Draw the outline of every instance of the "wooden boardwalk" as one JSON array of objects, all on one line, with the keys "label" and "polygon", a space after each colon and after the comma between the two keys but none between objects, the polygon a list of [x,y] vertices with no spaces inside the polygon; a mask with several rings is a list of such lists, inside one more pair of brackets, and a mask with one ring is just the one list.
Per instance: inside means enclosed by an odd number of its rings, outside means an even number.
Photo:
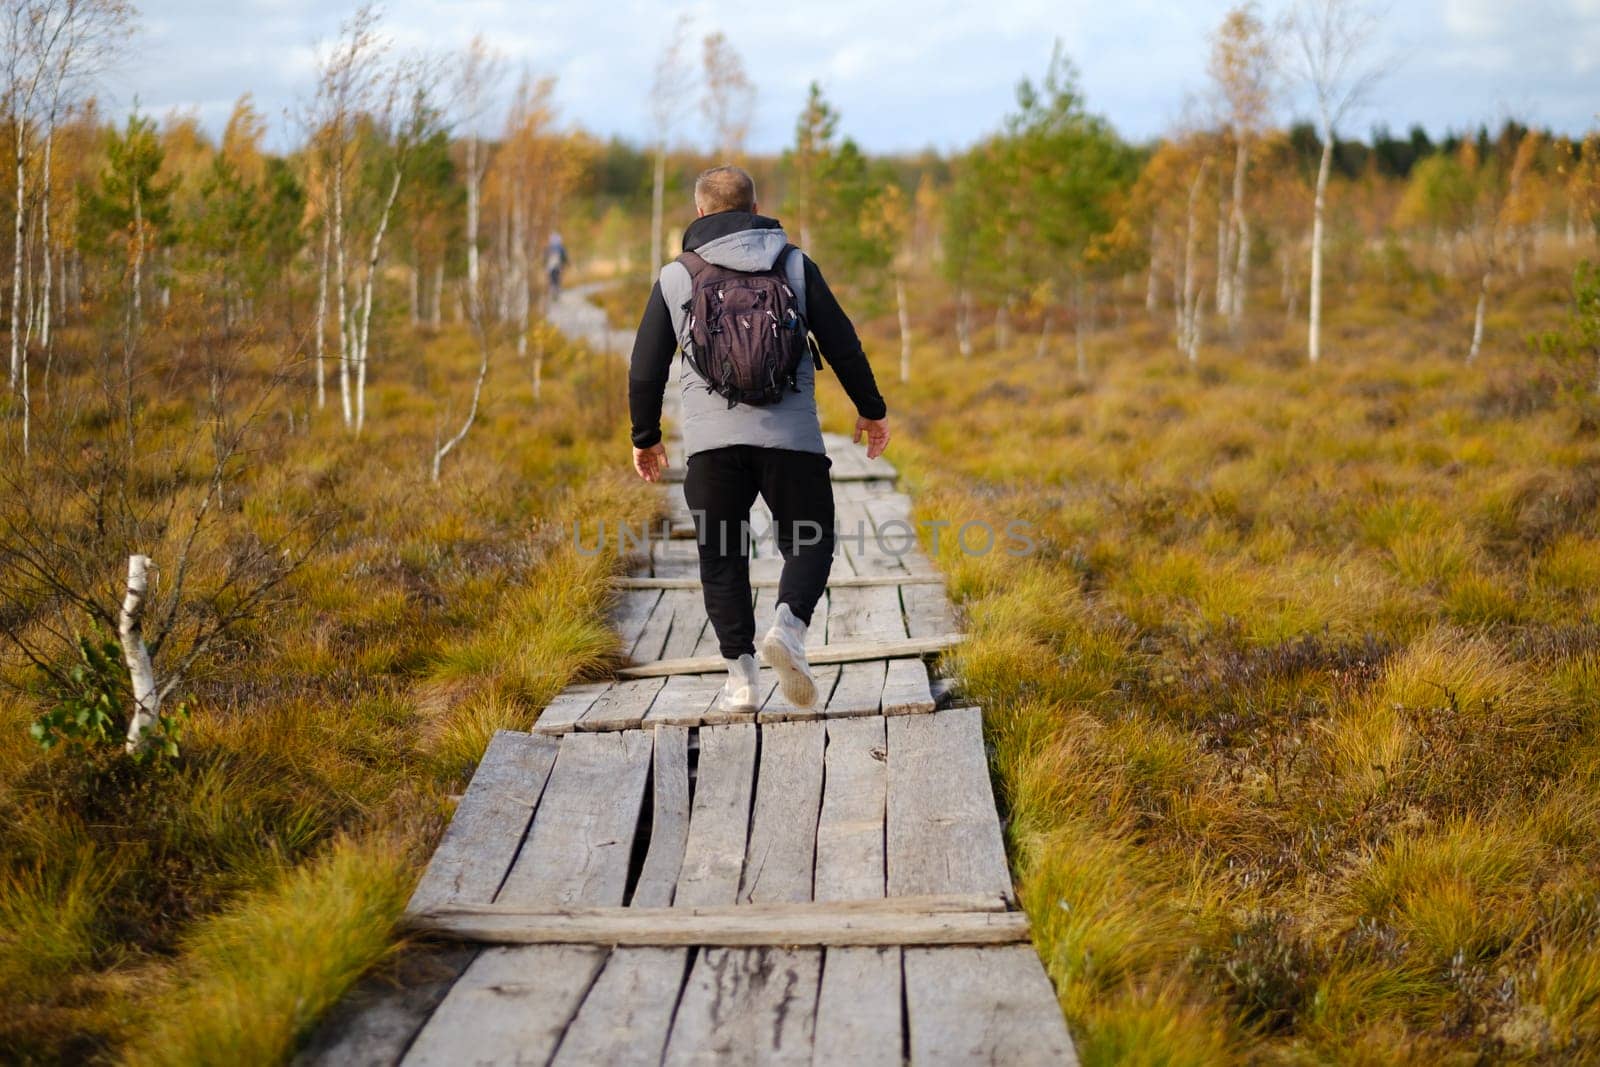
[{"label": "wooden boardwalk", "polygon": [[[497,733],[411,901],[408,922],[463,944],[398,990],[341,1011],[304,1061],[424,1064],[1065,1064],[1075,1057],[1054,993],[1015,906],[976,707],[939,708],[925,657],[960,638],[943,586],[910,535],[908,499],[895,491],[892,467],[830,437],[842,540],[829,591],[810,628],[821,696],[813,709],[789,706],[766,668],[760,711],[735,718],[714,706],[724,673],[700,599],[692,534],[655,539],[621,587],[615,623],[635,668],[616,680],[571,686],[543,711],[532,733]],[[572,297],[560,306],[562,328],[624,353],[631,338],[606,330],[597,310]],[[770,622],[780,560],[770,542],[758,539],[752,564],[759,635]],[[673,534],[688,526],[679,482],[666,483]]]}]

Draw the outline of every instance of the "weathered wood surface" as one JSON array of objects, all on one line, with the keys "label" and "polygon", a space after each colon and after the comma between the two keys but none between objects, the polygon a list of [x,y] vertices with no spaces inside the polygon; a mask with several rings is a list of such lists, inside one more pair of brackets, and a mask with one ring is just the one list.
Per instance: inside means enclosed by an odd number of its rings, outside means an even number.
[{"label": "weathered wood surface", "polygon": [[556,759],[558,744],[551,739],[501,730],[494,735],[477,770],[408,905],[408,913],[417,913],[455,903],[486,903],[494,899],[512,863]]},{"label": "weathered wood surface", "polygon": [[1010,896],[1012,888],[982,740],[980,714],[978,708],[962,708],[922,715],[887,718],[888,767],[887,774],[886,862],[888,894],[894,896],[940,893],[999,893]]},{"label": "weathered wood surface", "polygon": [[606,946],[804,946],[969,945],[1010,943],[1028,939],[1028,921],[1020,912],[1006,911],[1004,897],[963,896],[922,898],[902,897],[865,901],[814,903],[745,903],[724,907],[642,908],[632,907],[532,910],[499,905],[459,905],[417,915],[409,923],[415,929],[463,940],[508,944],[586,944]]},{"label": "weathered wood surface", "polygon": [[[755,714],[734,715],[718,707],[724,667],[704,612],[695,545],[681,484],[665,485],[666,517],[628,553],[636,573],[616,581],[611,615],[625,667],[615,679],[571,685],[540,713],[532,735],[504,734],[495,738],[415,894],[408,922],[480,941],[448,949],[450,965],[408,985],[354,996],[307,1045],[305,1063],[856,1064],[1073,1063],[1073,1051],[1051,986],[1016,908],[976,708],[937,711],[930,659],[961,638],[958,617],[911,524],[912,502],[895,488],[893,467],[828,434],[842,544],[808,636],[820,694],[813,707],[793,708],[763,668]],[[770,539],[758,537],[750,556],[757,637],[772,621],[782,560]],[[556,305],[557,325],[624,352],[629,337],[605,327],[601,313],[569,295]],[[681,443],[668,436],[674,479],[685,469]],[[759,534],[771,518],[759,501],[751,520]],[[678,391],[671,387],[663,410],[675,418]]]},{"label": "weathered wood surface", "polygon": [[[963,634],[951,632],[915,638],[853,641],[807,645],[807,657],[813,665],[921,655],[943,651],[961,642]],[[719,655],[665,660],[636,664],[619,669],[618,674],[625,678],[646,678],[677,674],[694,674],[725,669],[724,661]]]}]

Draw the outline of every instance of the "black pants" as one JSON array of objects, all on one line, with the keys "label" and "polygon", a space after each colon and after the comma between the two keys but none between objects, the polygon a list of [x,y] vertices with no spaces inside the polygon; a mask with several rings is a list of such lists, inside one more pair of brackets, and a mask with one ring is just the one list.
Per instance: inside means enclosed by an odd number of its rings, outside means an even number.
[{"label": "black pants", "polygon": [[[684,490],[696,527],[705,608],[716,633],[722,655],[730,659],[754,652],[754,619],[749,573],[749,549],[752,536],[761,538],[764,545],[775,541],[784,560],[777,599],[808,625],[827,584],[834,550],[834,505],[829,470],[832,461],[824,454],[737,445],[698,452],[688,458]],[[773,515],[773,530],[750,529],[750,510],[759,492]]]}]

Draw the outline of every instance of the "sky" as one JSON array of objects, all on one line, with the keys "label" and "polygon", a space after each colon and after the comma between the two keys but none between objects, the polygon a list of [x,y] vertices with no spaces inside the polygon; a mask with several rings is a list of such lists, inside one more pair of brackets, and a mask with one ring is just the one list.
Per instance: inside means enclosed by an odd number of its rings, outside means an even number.
[{"label": "sky", "polygon": [[[657,57],[684,12],[696,37],[720,29],[740,53],[758,92],[748,147],[760,153],[788,144],[809,83],[817,80],[842,117],[840,129],[870,151],[957,150],[996,128],[1013,103],[1018,79],[1042,75],[1057,40],[1078,68],[1087,105],[1134,141],[1158,136],[1183,118],[1205,94],[1207,41],[1231,0],[844,0],[805,0],[790,4],[651,3],[646,0],[394,0],[384,6],[384,24],[399,49],[458,50],[478,31],[507,58],[510,68],[555,77],[562,124],[642,141],[650,135],[648,96]],[[1381,22],[1371,52],[1390,70],[1344,132],[1364,136],[1378,122],[1400,132],[1419,122],[1433,134],[1511,118],[1574,133],[1600,124],[1600,0],[1380,0]],[[208,130],[219,131],[238,96],[248,90],[271,121],[273,146],[281,149],[298,137],[289,114],[311,94],[318,44],[334,36],[355,0],[142,0],[140,24],[124,62],[103,81],[107,102],[120,111],[134,104],[158,116],[176,108],[195,110]],[[685,145],[709,141],[705,120],[691,107],[679,135]],[[1289,93],[1279,116],[1309,114],[1305,101]],[[1260,7],[1270,18],[1287,0],[1265,0]]]}]

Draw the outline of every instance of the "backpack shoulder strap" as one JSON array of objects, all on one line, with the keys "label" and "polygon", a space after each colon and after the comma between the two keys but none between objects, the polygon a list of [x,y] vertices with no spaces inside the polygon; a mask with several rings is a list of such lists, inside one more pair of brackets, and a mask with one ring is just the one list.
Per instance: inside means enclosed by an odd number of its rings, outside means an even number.
[{"label": "backpack shoulder strap", "polygon": [[692,283],[705,271],[711,267],[709,263],[695,251],[684,251],[677,257],[677,261],[688,271]]}]

